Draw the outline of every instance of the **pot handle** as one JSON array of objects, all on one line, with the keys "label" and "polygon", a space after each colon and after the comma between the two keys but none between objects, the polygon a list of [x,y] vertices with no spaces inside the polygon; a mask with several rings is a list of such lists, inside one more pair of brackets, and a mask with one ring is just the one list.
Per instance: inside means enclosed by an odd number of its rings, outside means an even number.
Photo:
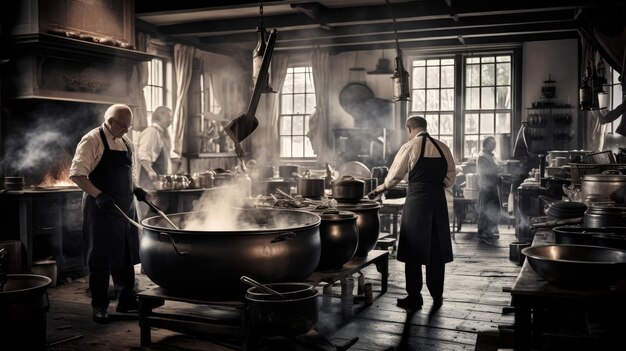
[{"label": "pot handle", "polygon": [[182,256],[186,258],[188,258],[188,252],[183,252],[179,250],[174,240],[170,234],[164,232],[160,232],[159,234],[167,237],[170,241],[177,255]]},{"label": "pot handle", "polygon": [[618,170],[606,170],[602,172],[602,175],[622,175],[622,173]]},{"label": "pot handle", "polygon": [[349,175],[345,175],[340,179],[345,180],[355,180],[355,178],[353,176]]},{"label": "pot handle", "polygon": [[292,240],[296,237],[296,233],[292,232],[287,232],[279,235],[275,238],[271,240],[271,243],[274,243],[287,240]]}]

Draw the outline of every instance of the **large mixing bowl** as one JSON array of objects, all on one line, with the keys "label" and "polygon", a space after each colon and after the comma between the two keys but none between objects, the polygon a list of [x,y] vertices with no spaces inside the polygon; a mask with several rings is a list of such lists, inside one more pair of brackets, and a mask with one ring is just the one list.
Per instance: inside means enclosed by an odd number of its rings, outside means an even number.
[{"label": "large mixing bowl", "polygon": [[203,230],[201,225],[196,225],[193,230],[175,230],[159,217],[146,218],[142,223],[144,227],[140,243],[140,257],[144,271],[151,280],[164,289],[183,294],[201,294],[205,297],[222,298],[244,297],[246,286],[238,280],[243,274],[268,283],[304,280],[314,271],[320,261],[321,245],[319,230],[320,216],[303,210],[265,209],[240,209],[235,220],[239,228],[228,229],[219,227],[226,220],[221,215],[206,211],[171,214],[167,216],[180,228],[187,228],[191,220],[205,220],[208,228],[212,225],[218,226]]},{"label": "large mixing bowl", "polygon": [[577,245],[543,245],[526,248],[521,251],[537,274],[552,284],[568,288],[598,288],[607,287],[622,278],[626,278],[626,251],[595,246]]}]

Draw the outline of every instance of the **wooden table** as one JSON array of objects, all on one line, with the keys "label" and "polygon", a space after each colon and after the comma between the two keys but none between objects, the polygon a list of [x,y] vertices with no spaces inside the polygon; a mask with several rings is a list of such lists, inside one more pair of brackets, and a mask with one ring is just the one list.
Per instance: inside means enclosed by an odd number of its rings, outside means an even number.
[{"label": "wooden table", "polygon": [[[379,211],[380,214],[389,214],[392,216],[391,227],[391,234],[393,238],[398,239],[398,235],[399,217],[402,213],[404,206],[406,197],[400,197],[402,198],[387,199],[383,199],[381,208]],[[394,244],[394,250],[397,249],[397,240]]]},{"label": "wooden table", "polygon": [[[154,287],[138,293],[139,307],[139,318],[141,346],[151,345],[151,328],[161,328],[196,335],[202,335],[209,334],[243,339],[243,350],[247,349],[248,342],[246,334],[246,317],[244,312],[246,305],[245,301],[238,300],[228,301],[218,301],[208,300],[200,296],[184,296],[171,293],[159,287]],[[381,274],[381,292],[377,297],[387,292],[388,280],[388,261],[389,253],[385,250],[371,250],[367,257],[352,259],[343,266],[341,270],[329,272],[322,272],[316,271],[304,281],[317,287],[321,283],[326,283],[324,287],[324,295],[329,294],[333,284],[338,281],[342,281],[342,289],[347,286],[343,281],[373,263]],[[190,314],[188,310],[178,312],[158,310],[167,301],[183,302],[192,305],[210,307],[212,315],[205,315],[207,311],[202,314]],[[342,295],[349,293],[342,291]],[[349,310],[352,311],[352,303]]]},{"label": "wooden table", "polygon": [[[515,350],[529,350],[542,344],[542,326],[540,322],[541,318],[536,318],[542,309],[547,308],[565,307],[580,311],[613,311],[617,313],[626,311],[626,287],[622,286],[603,289],[583,290],[566,289],[557,287],[544,280],[533,270],[526,259],[520,273],[512,288],[504,290],[511,292],[515,314],[515,327],[514,342]],[[543,230],[536,233],[533,242],[533,246],[554,243],[554,234],[548,230]]]}]

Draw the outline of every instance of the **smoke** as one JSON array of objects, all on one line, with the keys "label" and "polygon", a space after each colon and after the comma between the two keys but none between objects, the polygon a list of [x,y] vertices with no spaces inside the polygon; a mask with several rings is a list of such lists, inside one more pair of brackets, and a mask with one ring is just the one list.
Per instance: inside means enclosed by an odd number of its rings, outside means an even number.
[{"label": "smoke", "polygon": [[63,102],[35,102],[28,106],[16,106],[6,113],[6,123],[4,149],[2,168],[5,174],[14,174],[26,176],[27,184],[39,183],[46,173],[57,173],[59,168],[72,158],[77,144],[84,133],[98,124],[101,119],[103,107],[98,105]]},{"label": "smoke", "polygon": [[194,231],[230,231],[274,229],[283,229],[296,226],[301,226],[304,224],[295,222],[283,211],[271,211],[270,216],[266,211],[251,209],[244,209],[248,201],[253,200],[248,197],[249,189],[240,185],[213,188],[207,189],[193,207],[193,213],[185,219],[180,229]]}]

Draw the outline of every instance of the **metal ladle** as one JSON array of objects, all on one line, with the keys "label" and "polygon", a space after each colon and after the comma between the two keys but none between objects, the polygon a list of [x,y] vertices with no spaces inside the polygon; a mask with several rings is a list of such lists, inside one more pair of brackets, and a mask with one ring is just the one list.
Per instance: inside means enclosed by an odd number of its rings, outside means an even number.
[{"label": "metal ladle", "polygon": [[245,276],[241,276],[240,281],[241,281],[251,286],[256,287],[268,293],[272,294],[281,298],[281,299],[285,299],[286,297],[282,294],[256,281],[249,277]]}]

